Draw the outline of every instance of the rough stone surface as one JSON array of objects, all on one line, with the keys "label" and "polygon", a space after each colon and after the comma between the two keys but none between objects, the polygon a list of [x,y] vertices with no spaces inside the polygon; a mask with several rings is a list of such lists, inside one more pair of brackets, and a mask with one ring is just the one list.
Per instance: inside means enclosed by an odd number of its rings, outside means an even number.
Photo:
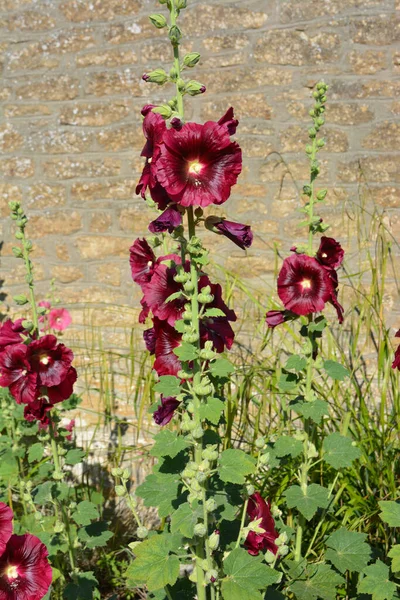
[{"label": "rough stone surface", "polygon": [[[164,30],[156,30],[147,19],[150,12],[163,12],[166,8],[155,0],[0,0],[0,68],[2,75],[0,90],[0,227],[4,243],[2,250],[2,280],[9,295],[21,290],[20,277],[12,251],[12,226],[7,218],[10,199],[23,201],[31,221],[41,294],[46,295],[53,276],[63,302],[76,303],[71,309],[83,313],[83,303],[101,303],[96,319],[108,344],[123,344],[121,312],[113,306],[115,317],[105,312],[104,305],[130,304],[132,308],[130,327],[136,324],[140,296],[130,281],[128,251],[135,237],[146,235],[149,221],[157,215],[134,193],[144,160],[139,156],[143,143],[140,109],[147,102],[165,102],[172,90],[143,82],[142,74],[159,66],[170,68],[171,49]],[[181,52],[199,51],[203,57],[197,68],[184,74],[206,84],[207,94],[186,101],[186,118],[197,121],[218,120],[231,105],[240,121],[236,137],[243,150],[243,171],[228,203],[208,211],[251,224],[255,234],[253,246],[245,254],[222,237],[203,231],[217,261],[246,279],[255,290],[273,285],[275,245],[285,254],[301,231],[297,227],[302,187],[309,179],[309,167],[304,151],[310,119],[311,89],[321,77],[330,85],[324,132],[326,146],[319,156],[321,173],[317,186],[329,188],[324,218],[345,244],[355,236],[356,220],[344,227],[343,214],[351,214],[363,193],[383,211],[391,233],[400,237],[400,101],[399,0],[250,0],[199,0],[181,12],[182,41]],[[83,340],[83,317],[76,326],[76,339]]]}]

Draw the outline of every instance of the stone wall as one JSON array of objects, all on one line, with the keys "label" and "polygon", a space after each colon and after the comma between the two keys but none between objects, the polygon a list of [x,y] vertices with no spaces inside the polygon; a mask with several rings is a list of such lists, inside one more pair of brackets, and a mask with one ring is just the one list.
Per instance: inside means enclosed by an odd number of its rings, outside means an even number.
[{"label": "stone wall", "polygon": [[[165,10],[154,0],[0,0],[1,63],[2,67],[0,145],[0,209],[3,243],[1,265],[6,312],[12,294],[23,291],[22,268],[11,253],[12,239],[7,203],[11,199],[22,200],[31,219],[29,232],[35,243],[36,276],[40,296],[47,292],[51,278],[55,278],[59,297],[73,308],[74,334],[83,341],[88,301],[94,308],[88,321],[100,328],[104,344],[123,348],[137,315],[138,294],[130,280],[127,251],[134,238],[144,234],[152,213],[134,191],[141,169],[140,150],[143,144],[139,108],[150,101],[163,100],[164,90],[141,81],[142,72],[169,62],[171,50],[163,31],[156,30],[147,20],[151,12]],[[244,153],[244,169],[231,200],[223,206],[224,214],[253,225],[256,241],[247,254],[218,237],[218,258],[255,287],[272,281],[275,245],[287,252],[294,238],[298,238],[300,191],[308,172],[304,153],[311,88],[320,77],[330,84],[321,184],[329,186],[328,204],[323,213],[333,225],[332,234],[344,237],[343,214],[348,234],[355,236],[356,221],[347,219],[348,209],[365,191],[387,213],[386,224],[395,238],[400,239],[400,189],[399,185],[400,115],[400,0],[251,0],[233,3],[226,0],[188,1],[189,8],[182,13],[181,24],[185,37],[184,50],[200,51],[203,59],[194,76],[207,86],[207,94],[187,102],[188,115],[195,120],[216,119],[232,104],[241,121],[237,136]],[[123,315],[116,306],[123,303],[134,307]]]}]

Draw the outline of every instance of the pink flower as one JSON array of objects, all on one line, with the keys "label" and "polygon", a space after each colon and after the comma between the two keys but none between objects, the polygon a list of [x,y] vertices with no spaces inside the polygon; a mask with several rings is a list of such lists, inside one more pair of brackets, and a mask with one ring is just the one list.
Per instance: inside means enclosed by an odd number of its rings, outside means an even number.
[{"label": "pink flower", "polygon": [[172,200],[182,206],[206,206],[210,204],[222,204],[229,198],[232,187],[236,182],[242,167],[242,161],[241,150],[236,142],[231,142],[227,126],[210,121],[202,125],[194,123],[186,123],[180,131],[172,129],[166,130],[163,135],[163,143],[160,147],[161,154],[156,163],[158,181]]},{"label": "pink flower", "polygon": [[68,441],[72,441],[72,434],[75,427],[75,419],[72,419],[64,428],[71,433],[64,438]]},{"label": "pink flower", "polygon": [[48,560],[48,553],[46,547],[38,538],[30,534],[23,535],[12,535],[7,544],[5,551],[0,558],[0,600],[41,600],[46,594],[50,586],[52,579],[52,570]]},{"label": "pink flower", "polygon": [[344,255],[344,251],[342,248],[340,243],[333,238],[322,236],[321,239],[320,246],[317,252],[316,257],[320,263],[327,267],[332,268],[336,268],[340,266],[343,260]]},{"label": "pink flower", "polygon": [[177,407],[179,406],[180,402],[173,397],[165,397],[161,396],[161,404],[157,410],[153,414],[153,418],[156,424],[163,426],[169,423],[171,420]]},{"label": "pink flower", "polygon": [[334,287],[328,272],[315,258],[302,254],[295,254],[285,259],[278,277],[278,294],[286,309],[298,315],[306,315],[324,310],[325,305],[334,295]]},{"label": "pink flower", "polygon": [[247,536],[244,545],[249,554],[256,556],[262,551],[268,550],[276,555],[278,548],[274,542],[278,538],[278,534],[275,528],[275,523],[270,511],[270,504],[265,501],[257,491],[254,494],[250,496],[247,511],[250,521],[255,521],[261,518],[260,527],[265,531],[262,533],[257,533],[250,531]]},{"label": "pink flower", "polygon": [[4,553],[7,544],[12,534],[13,526],[12,522],[13,518],[13,513],[11,509],[4,503],[0,502],[0,555]]},{"label": "pink flower", "polygon": [[71,324],[72,320],[71,316],[68,310],[64,308],[55,308],[49,311],[48,318],[48,327],[56,331],[62,332]]}]

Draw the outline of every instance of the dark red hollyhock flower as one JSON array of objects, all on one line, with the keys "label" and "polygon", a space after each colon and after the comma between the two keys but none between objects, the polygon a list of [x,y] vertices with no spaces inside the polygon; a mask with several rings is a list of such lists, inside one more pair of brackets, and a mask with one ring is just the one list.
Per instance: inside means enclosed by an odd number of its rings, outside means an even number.
[{"label": "dark red hollyhock flower", "polygon": [[153,417],[154,420],[157,425],[164,426],[170,422],[177,407],[179,406],[180,402],[173,397],[161,397],[161,404],[159,408],[154,412]]},{"label": "dark red hollyhock flower", "polygon": [[210,227],[225,236],[243,250],[251,246],[253,239],[253,235],[250,226],[230,221],[213,216],[206,219],[206,228],[208,221]]},{"label": "dark red hollyhock flower", "polygon": [[143,324],[145,323],[150,311],[150,310],[147,304],[146,303],[144,298],[143,297],[140,301],[142,308],[138,318],[139,323]]},{"label": "dark red hollyhock flower", "polygon": [[23,342],[23,339],[21,335],[23,333],[27,334],[28,332],[23,328],[22,323],[23,319],[19,319],[14,322],[8,319],[2,323],[0,327],[0,351],[4,349],[6,346],[14,344],[19,344]]},{"label": "dark red hollyhock flower", "polygon": [[179,333],[171,326],[167,322],[154,318],[153,320],[156,339],[155,348],[155,361],[153,367],[159,376],[166,375],[176,375],[181,368],[181,364],[177,357],[173,352],[174,348],[178,347],[181,343],[181,334]]},{"label": "dark red hollyhock flower", "polygon": [[0,555],[5,551],[7,543],[12,535],[13,526],[12,522],[13,518],[13,511],[4,503],[0,502]]},{"label": "dark red hollyhock flower", "polygon": [[344,255],[344,251],[342,248],[340,243],[333,238],[322,236],[321,239],[319,248],[316,254],[316,258],[318,259],[320,263],[327,267],[332,268],[336,268],[340,266],[343,260]]},{"label": "dark red hollyhock flower", "polygon": [[149,282],[153,274],[156,263],[156,258],[154,253],[147,241],[143,238],[137,238],[129,250],[130,254],[130,264],[132,277],[133,281],[141,286],[144,284]]},{"label": "dark red hollyhock flower", "polygon": [[64,379],[58,385],[47,387],[46,394],[52,404],[58,403],[70,398],[73,392],[73,387],[77,379],[77,373],[75,368],[71,366],[68,370]]},{"label": "dark red hollyhock flower", "polygon": [[31,365],[32,371],[38,373],[41,385],[48,387],[53,386],[57,386],[65,380],[69,372],[73,358],[73,352],[63,344],[57,342],[57,338],[53,335],[45,335],[39,339],[31,342],[28,347],[28,360]]},{"label": "dark red hollyhock flower", "polygon": [[[395,353],[394,360],[392,364],[392,368],[394,369],[396,368],[400,370],[400,345],[399,345],[396,350]],[[400,330],[398,330],[395,335],[395,337],[400,337]]]},{"label": "dark red hollyhock flower", "polygon": [[222,353],[226,349],[231,349],[234,339],[234,333],[229,321],[236,321],[237,318],[235,312],[227,306],[222,298],[222,289],[220,284],[213,284],[205,274],[199,278],[199,289],[209,285],[211,289],[211,293],[214,297],[213,302],[207,305],[207,308],[217,308],[222,311],[225,315],[224,317],[207,317],[202,319],[200,325],[200,334],[202,346],[207,341],[212,341],[215,351]]},{"label": "dark red hollyhock flower", "polygon": [[[175,321],[180,318],[181,313],[183,312],[184,306],[187,301],[183,296],[167,302],[167,300],[172,294],[183,291],[183,285],[175,281],[176,270],[175,266],[170,267],[160,262],[155,268],[150,282],[142,287],[144,294],[144,301],[152,312],[154,316],[169,323],[170,325],[174,325]],[[186,267],[189,268],[189,262]]]},{"label": "dark red hollyhock flower", "polygon": [[155,354],[156,335],[154,327],[151,327],[143,332],[143,336],[145,343],[146,348],[149,352],[151,354]]},{"label": "dark red hollyhock flower", "polygon": [[323,310],[325,303],[332,299],[334,292],[334,287],[328,271],[315,258],[301,254],[295,254],[285,259],[278,277],[278,294],[286,309],[287,309],[298,315],[306,315]]},{"label": "dark red hollyhock flower", "polygon": [[343,308],[340,304],[337,299],[338,294],[337,290],[338,286],[338,278],[336,270],[331,268],[325,267],[333,286],[333,291],[329,301],[334,307],[336,310],[338,318],[340,324],[343,323],[343,318],[344,312]]},{"label": "dark red hollyhock flower", "polygon": [[10,392],[18,403],[26,403],[33,402],[39,396],[38,385],[38,374],[34,372],[28,359],[28,346],[21,344],[15,344],[6,347],[0,355],[0,386],[9,388]]},{"label": "dark red hollyhock flower", "polygon": [[219,119],[218,124],[221,125],[225,126],[230,136],[231,136],[235,135],[237,126],[238,126],[239,121],[238,120],[234,118],[234,111],[233,107],[230,107],[224,115]]},{"label": "dark red hollyhock flower", "polygon": [[21,536],[15,535],[11,536],[4,553],[0,558],[0,600],[41,600],[46,594],[50,586],[52,579],[52,570],[48,560],[48,553],[46,547],[37,537],[30,534],[26,534]]},{"label": "dark red hollyhock flower", "polygon": [[30,422],[35,421],[39,421],[42,428],[49,426],[50,419],[49,412],[53,408],[53,404],[49,403],[45,398],[40,398],[26,405],[24,409],[24,418]]},{"label": "dark red hollyhock flower", "polygon": [[172,205],[166,208],[166,209],[158,218],[151,222],[148,228],[150,232],[155,233],[163,232],[167,231],[171,233],[179,226],[182,224],[182,215],[177,208],[176,205]]},{"label": "dark red hollyhock flower", "polygon": [[275,328],[276,326],[281,324],[298,316],[286,310],[271,310],[266,313],[266,322],[269,328]]},{"label": "dark red hollyhock flower", "polygon": [[256,556],[262,551],[269,551],[276,555],[278,548],[275,542],[279,535],[275,529],[275,523],[270,511],[270,504],[265,501],[258,492],[250,496],[247,511],[250,521],[254,521],[261,518],[260,527],[264,529],[264,533],[257,533],[250,531],[245,541],[244,545],[249,554]]},{"label": "dark red hollyhock flower", "polygon": [[221,204],[229,198],[232,187],[236,182],[242,167],[242,157],[240,148],[236,142],[231,142],[227,126],[210,121],[202,125],[194,123],[186,123],[179,132],[171,128],[163,134],[163,143],[160,148],[161,153],[156,163],[158,180],[171,199],[182,206],[206,206],[210,204]]}]

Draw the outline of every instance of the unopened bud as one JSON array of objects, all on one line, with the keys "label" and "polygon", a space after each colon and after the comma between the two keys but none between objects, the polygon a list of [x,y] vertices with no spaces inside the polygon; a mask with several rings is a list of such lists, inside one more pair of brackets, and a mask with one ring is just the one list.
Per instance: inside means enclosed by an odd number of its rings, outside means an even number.
[{"label": "unopened bud", "polygon": [[175,0],[175,7],[179,10],[181,10],[187,7],[187,0]]},{"label": "unopened bud", "polygon": [[[205,507],[207,511],[208,512],[212,512],[216,510],[217,506],[216,502],[213,498],[209,498],[205,503]],[[215,549],[217,548],[212,548]],[[210,538],[211,540],[211,537]]]},{"label": "unopened bud", "polygon": [[194,528],[194,535],[199,537],[203,537],[206,535],[207,531],[207,530],[206,526],[202,523],[197,523]]},{"label": "unopened bud", "polygon": [[169,119],[171,117],[172,113],[172,108],[167,105],[162,105],[155,107],[152,112],[159,114],[165,119]]},{"label": "unopened bud", "polygon": [[315,128],[311,127],[312,128],[309,128],[308,132],[309,136],[311,139],[316,137],[316,133],[317,133]]},{"label": "unopened bud", "polygon": [[206,572],[205,577],[206,583],[209,583],[214,584],[218,579],[218,572],[214,569],[213,569]]},{"label": "unopened bud", "polygon": [[171,42],[172,45],[175,46],[179,45],[182,36],[181,31],[176,25],[174,25],[170,28],[169,33],[169,38]]},{"label": "unopened bud", "polygon": [[13,211],[15,211],[20,207],[20,203],[16,201],[10,201],[8,204],[10,209]]},{"label": "unopened bud", "polygon": [[259,457],[259,461],[261,465],[265,466],[269,464],[270,460],[270,455],[269,453],[265,453]]},{"label": "unopened bud", "polygon": [[317,193],[317,199],[321,201],[324,200],[327,194],[327,190],[325,189],[321,190]]},{"label": "unopened bud", "polygon": [[34,324],[31,321],[27,320],[23,320],[21,324],[25,330],[30,331],[34,328]]},{"label": "unopened bud", "polygon": [[63,523],[57,520],[53,527],[55,533],[61,533],[63,530],[64,532],[65,527]]},{"label": "unopened bud", "polygon": [[164,15],[160,14],[150,14],[149,19],[154,26],[159,29],[163,28],[167,26],[167,21]]},{"label": "unopened bud", "polygon": [[283,545],[278,548],[278,555],[281,556],[286,556],[288,554],[289,550],[288,546],[287,545]]},{"label": "unopened bud", "polygon": [[195,96],[203,93],[206,91],[206,87],[202,84],[201,83],[194,80],[191,80],[186,84],[185,89],[186,93],[190,95],[191,96]]},{"label": "unopened bud", "polygon": [[141,526],[137,528],[136,534],[139,539],[144,539],[148,536],[148,532],[149,533],[147,528],[143,526]]},{"label": "unopened bud", "polygon": [[[159,68],[142,75],[142,79],[147,82],[154,83],[161,85],[167,82],[168,80],[168,76],[164,69]],[[155,109],[154,112],[156,112]]]},{"label": "unopened bud", "polygon": [[261,437],[260,437],[256,439],[255,444],[256,448],[261,449],[263,449],[265,445],[265,438]]},{"label": "unopened bud", "polygon": [[12,250],[13,253],[16,258],[21,258],[23,257],[23,253],[21,249],[18,247],[13,247]]},{"label": "unopened bud", "polygon": [[181,119],[177,117],[175,117],[171,119],[170,123],[171,127],[177,131],[179,131],[182,129],[183,125],[183,123]]},{"label": "unopened bud", "polygon": [[249,497],[255,493],[255,488],[252,484],[248,484],[246,487],[246,491]]},{"label": "unopened bud", "polygon": [[191,52],[191,53],[186,54],[183,60],[183,64],[187,67],[194,67],[199,61],[201,57],[199,53],[195,52]]},{"label": "unopened bud", "polygon": [[196,427],[192,432],[192,434],[193,438],[197,440],[202,438],[204,434],[204,429],[203,431],[202,427]]},{"label": "unopened bud", "polygon": [[115,492],[117,496],[121,497],[126,495],[126,490],[125,486],[121,485],[116,485],[115,488]]},{"label": "unopened bud", "polygon": [[265,554],[264,557],[264,559],[267,564],[271,564],[275,562],[276,558],[276,557],[272,552],[268,550]]}]

